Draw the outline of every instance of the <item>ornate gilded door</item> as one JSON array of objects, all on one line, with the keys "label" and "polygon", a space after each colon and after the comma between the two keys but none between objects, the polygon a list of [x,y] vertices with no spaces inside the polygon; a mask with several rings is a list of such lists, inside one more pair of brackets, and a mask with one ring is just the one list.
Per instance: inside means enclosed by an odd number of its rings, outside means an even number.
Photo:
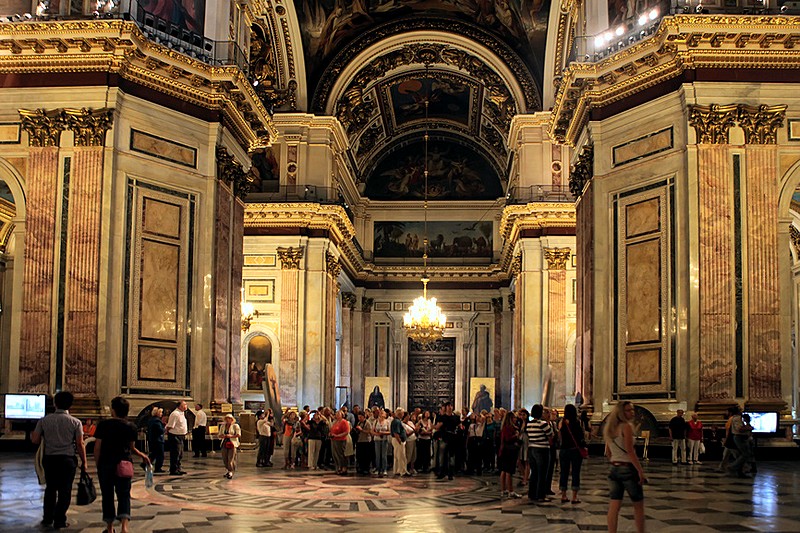
[{"label": "ornate gilded door", "polygon": [[425,410],[437,411],[442,404],[447,401],[454,401],[455,389],[455,339],[446,338],[426,346],[421,345],[409,339],[408,409],[421,408]]}]

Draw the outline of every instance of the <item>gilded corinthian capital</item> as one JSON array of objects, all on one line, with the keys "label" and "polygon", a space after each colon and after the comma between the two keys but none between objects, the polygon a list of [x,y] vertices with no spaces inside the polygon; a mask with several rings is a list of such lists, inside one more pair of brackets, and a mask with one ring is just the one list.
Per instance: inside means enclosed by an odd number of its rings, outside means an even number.
[{"label": "gilded corinthian capital", "polygon": [[548,270],[565,270],[567,261],[571,256],[571,248],[544,248],[544,255],[548,265]]},{"label": "gilded corinthian capital", "polygon": [[281,267],[283,270],[298,269],[300,268],[300,262],[304,254],[304,248],[302,247],[295,248],[291,247],[287,248],[278,248],[277,251],[278,257],[281,263]]},{"label": "gilded corinthian capital", "polygon": [[98,146],[104,146],[105,142],[106,133],[111,127],[113,123],[113,110],[109,109],[98,109],[94,110],[83,108],[81,109],[64,109],[63,115],[66,126],[74,132],[74,144],[79,147]]},{"label": "gilded corinthian capital", "polygon": [[693,105],[689,105],[689,124],[696,129],[697,137],[698,144],[727,144],[730,127],[734,125],[736,121],[738,113],[738,106],[734,104],[724,105],[713,104],[709,106]]},{"label": "gilded corinthian capital", "polygon": [[341,271],[341,265],[338,258],[331,254],[326,252],[326,267],[328,272],[334,279],[338,278]]},{"label": "gilded corinthian capital", "polygon": [[20,109],[19,112],[21,119],[21,127],[29,134],[29,145],[32,147],[57,147],[60,143],[60,134],[65,128],[65,120],[61,110],[44,111],[44,109],[30,110]]},{"label": "gilded corinthian capital", "polygon": [[748,144],[777,144],[777,129],[783,127],[787,105],[760,105],[756,107],[744,105],[738,106],[738,117],[739,123],[745,134],[745,142]]}]

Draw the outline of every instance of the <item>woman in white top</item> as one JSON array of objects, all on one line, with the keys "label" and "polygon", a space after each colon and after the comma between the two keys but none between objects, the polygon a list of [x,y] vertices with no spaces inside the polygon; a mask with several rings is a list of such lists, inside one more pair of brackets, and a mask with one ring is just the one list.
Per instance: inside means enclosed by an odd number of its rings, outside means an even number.
[{"label": "woman in white top", "polygon": [[377,475],[383,477],[387,477],[388,463],[388,440],[390,433],[390,423],[387,419],[386,414],[384,410],[379,410],[379,418],[375,421],[372,432],[375,449],[375,462]]},{"label": "woman in white top", "polygon": [[223,441],[221,446],[223,459],[226,469],[225,478],[232,479],[236,467],[236,457],[238,448],[240,444],[241,430],[240,426],[236,423],[233,415],[229,413],[225,415],[225,419],[223,424],[219,426],[218,436]]},{"label": "woman in white top", "polygon": [[433,432],[433,425],[429,411],[424,411],[420,417],[417,424],[417,446],[416,455],[417,459],[415,467],[415,471],[421,471],[424,473],[428,473],[430,469],[431,457],[431,439]]},{"label": "woman in white top", "polygon": [[407,471],[412,475],[416,474],[414,467],[416,459],[416,442],[417,440],[415,415],[411,415],[407,412],[403,415],[402,423],[406,432],[407,437],[405,445],[406,449]]},{"label": "woman in white top", "polygon": [[639,533],[644,532],[645,522],[643,485],[647,481],[635,451],[632,422],[635,415],[635,409],[631,401],[624,401],[616,404],[614,408],[605,421],[604,437],[605,441],[605,453],[611,464],[609,475],[610,502],[607,519],[609,533],[617,533],[618,517],[624,493],[628,493],[633,503],[636,529]]}]

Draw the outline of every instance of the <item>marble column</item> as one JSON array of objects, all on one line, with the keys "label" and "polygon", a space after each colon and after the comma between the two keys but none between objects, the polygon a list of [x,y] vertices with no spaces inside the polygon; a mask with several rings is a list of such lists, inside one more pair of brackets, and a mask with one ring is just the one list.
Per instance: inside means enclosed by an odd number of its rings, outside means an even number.
[{"label": "marble column", "polygon": [[46,393],[52,392],[51,384],[53,303],[52,299],[55,274],[56,213],[57,209],[59,148],[60,135],[65,126],[60,112],[46,113],[42,110],[32,111],[20,110],[22,128],[28,133],[30,145],[26,179],[26,195],[27,213],[25,243],[25,258],[23,280],[22,323],[20,346],[19,379],[20,391]]},{"label": "marble column", "polygon": [[511,382],[511,408],[517,408],[522,406],[522,380],[523,358],[522,311],[522,306],[517,306],[516,301],[524,302],[524,296],[521,267],[522,261],[521,255],[517,255],[513,260],[511,270],[511,274],[514,279],[514,292],[510,293],[508,297],[508,305],[513,317],[512,332],[512,351]]},{"label": "marble column", "polygon": [[348,292],[342,292],[342,316],[341,339],[341,361],[340,386],[347,387],[350,395],[350,408],[355,404],[360,404],[360,400],[354,396],[354,387],[352,382],[354,357],[353,359],[353,344],[354,334],[353,330],[354,322],[354,310],[356,303],[356,294]]},{"label": "marble column", "polygon": [[594,310],[594,225],[593,194],[594,184],[590,182],[583,189],[582,195],[578,200],[576,207],[577,273],[577,324],[576,347],[576,373],[575,377],[576,389],[582,393],[583,404],[593,404],[593,349],[592,334]]},{"label": "marble column", "polygon": [[748,298],[747,312],[748,356],[748,401],[771,400],[781,402],[780,305],[778,266],[780,258],[785,260],[785,254],[778,254],[778,204],[777,161],[778,157],[777,146],[748,146],[746,150],[747,224],[747,274],[746,278]]},{"label": "marble column", "polygon": [[491,299],[494,318],[493,337],[492,368],[492,376],[496,377],[495,396],[494,401],[495,405],[508,406],[508,404],[503,402],[504,398],[504,389],[502,379],[502,363],[503,345],[502,338],[503,316],[503,297]]},{"label": "marble column", "polygon": [[231,238],[230,300],[231,304],[230,315],[230,344],[229,363],[230,367],[229,376],[230,401],[237,404],[241,404],[241,343],[242,331],[240,326],[242,318],[240,300],[242,292],[243,276],[243,263],[244,259],[243,248],[244,224],[244,213],[245,207],[242,199],[234,197],[232,201]]},{"label": "marble column", "polygon": [[700,340],[700,372],[699,402],[730,400],[735,398],[734,302],[734,273],[731,259],[733,254],[732,183],[729,166],[727,145],[722,144],[702,144],[698,146],[699,244]]},{"label": "marble column", "polygon": [[323,401],[325,405],[335,405],[336,370],[336,305],[339,289],[338,277],[341,271],[339,260],[332,254],[326,253],[326,275],[325,304],[325,329],[323,375]]},{"label": "marble column", "polygon": [[64,382],[65,388],[86,399],[97,399],[98,316],[99,308],[100,250],[105,137],[113,122],[113,111],[106,109],[99,110],[71,109],[65,111],[67,125],[75,134],[75,145],[69,187],[69,228],[66,246],[67,279],[64,315]]},{"label": "marble column", "polygon": [[551,372],[549,398],[550,405],[561,406],[565,404],[566,395],[573,391],[566,391],[566,348],[567,340],[566,317],[566,265],[571,256],[571,248],[544,248],[544,254],[548,267],[548,360]]},{"label": "marble column", "polygon": [[212,377],[212,402],[217,403],[228,403],[230,399],[231,357],[230,328],[239,325],[231,323],[231,308],[238,304],[240,297],[231,301],[231,291],[232,241],[231,237],[233,202],[233,191],[218,179],[216,187],[215,222],[214,299],[214,335]]},{"label": "marble column", "polygon": [[297,402],[298,321],[298,306],[299,272],[300,264],[304,254],[304,247],[294,248],[277,248],[278,257],[281,263],[281,278],[280,341],[279,385],[281,398],[284,406],[295,406]]},{"label": "marble column", "polygon": [[363,339],[362,346],[363,347],[362,372],[363,376],[374,376],[374,368],[373,339],[374,331],[371,314],[374,301],[373,298],[362,297],[361,302],[362,326]]}]

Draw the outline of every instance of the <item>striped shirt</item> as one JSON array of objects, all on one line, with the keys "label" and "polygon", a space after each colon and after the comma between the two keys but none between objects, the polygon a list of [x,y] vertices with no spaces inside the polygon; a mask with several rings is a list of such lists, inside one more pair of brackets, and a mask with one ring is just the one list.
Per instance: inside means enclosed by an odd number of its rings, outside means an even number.
[{"label": "striped shirt", "polygon": [[553,435],[553,430],[551,426],[548,422],[537,419],[528,422],[526,429],[529,439],[528,446],[536,448],[550,448],[550,439]]},{"label": "striped shirt", "polygon": [[74,456],[76,452],[75,444],[77,439],[83,440],[83,430],[81,422],[76,418],[71,416],[68,411],[57,409],[54,413],[46,416],[38,421],[34,431],[44,437],[44,454],[50,456],[56,455],[63,456]]}]

